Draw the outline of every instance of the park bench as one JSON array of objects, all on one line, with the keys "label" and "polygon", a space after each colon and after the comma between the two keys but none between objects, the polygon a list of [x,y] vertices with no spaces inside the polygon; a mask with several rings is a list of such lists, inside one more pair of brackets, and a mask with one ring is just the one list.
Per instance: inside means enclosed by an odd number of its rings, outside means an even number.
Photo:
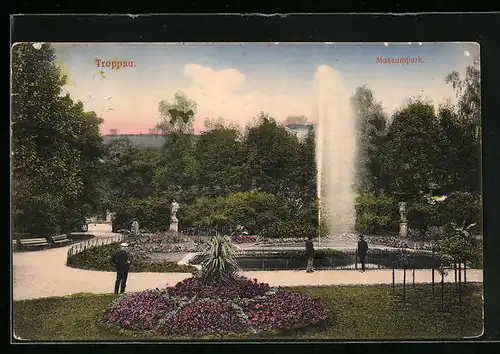
[{"label": "park bench", "polygon": [[49,242],[50,240],[51,244],[55,246],[68,244],[72,242],[71,241],[67,236],[66,234],[61,234],[63,235],[58,235],[49,237]]},{"label": "park bench", "polygon": [[19,239],[18,242],[19,249],[33,249],[40,248],[42,249],[50,247],[50,245],[46,238],[34,238],[30,239]]}]

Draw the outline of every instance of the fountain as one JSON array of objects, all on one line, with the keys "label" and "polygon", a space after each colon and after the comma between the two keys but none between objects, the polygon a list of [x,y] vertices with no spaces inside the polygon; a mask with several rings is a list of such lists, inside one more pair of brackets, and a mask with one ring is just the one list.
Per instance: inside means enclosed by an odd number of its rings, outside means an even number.
[{"label": "fountain", "polygon": [[332,67],[325,65],[320,65],[317,70],[315,76],[315,84],[317,108],[316,161],[318,170],[317,179],[317,192],[320,199],[319,218],[326,227],[327,235],[345,235],[353,230],[355,218],[355,194],[354,187],[356,143],[356,130],[354,113],[351,106],[350,96],[344,85],[341,77]]}]

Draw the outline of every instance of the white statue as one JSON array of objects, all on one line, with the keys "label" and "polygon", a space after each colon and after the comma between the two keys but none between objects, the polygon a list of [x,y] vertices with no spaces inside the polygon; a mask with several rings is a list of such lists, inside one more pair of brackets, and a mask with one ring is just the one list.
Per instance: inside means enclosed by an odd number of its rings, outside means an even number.
[{"label": "white statue", "polygon": [[400,202],[399,204],[399,208],[401,220],[402,222],[406,222],[407,220],[406,218],[407,214],[406,203],[404,202]]},{"label": "white statue", "polygon": [[131,231],[134,237],[135,236],[139,235],[139,225],[136,219],[134,219],[131,226]]},{"label": "white statue", "polygon": [[177,213],[179,209],[179,205],[176,201],[175,198],[171,204],[171,216],[172,218],[176,218],[176,213]]}]

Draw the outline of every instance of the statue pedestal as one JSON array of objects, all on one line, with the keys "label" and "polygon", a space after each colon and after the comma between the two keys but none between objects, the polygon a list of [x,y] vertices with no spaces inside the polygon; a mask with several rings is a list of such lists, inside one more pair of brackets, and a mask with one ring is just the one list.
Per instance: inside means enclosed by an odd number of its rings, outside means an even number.
[{"label": "statue pedestal", "polygon": [[169,229],[177,233],[178,231],[178,219],[174,216],[171,217],[170,227]]},{"label": "statue pedestal", "polygon": [[408,229],[407,226],[407,222],[400,222],[399,236],[406,237],[407,237],[407,233]]}]

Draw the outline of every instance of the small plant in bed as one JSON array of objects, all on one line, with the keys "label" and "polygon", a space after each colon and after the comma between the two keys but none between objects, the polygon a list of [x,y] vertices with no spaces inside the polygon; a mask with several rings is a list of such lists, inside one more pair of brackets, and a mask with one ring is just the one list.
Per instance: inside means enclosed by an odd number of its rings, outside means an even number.
[{"label": "small plant in bed", "polygon": [[327,318],[328,310],[322,301],[312,299],[306,295],[273,288],[266,284],[237,275],[238,267],[235,257],[235,249],[227,237],[214,237],[206,243],[202,253],[202,270],[196,276],[177,283],[174,287],[153,291],[147,291],[119,298],[110,304],[104,314],[104,319],[107,324],[127,329],[139,329],[147,331],[153,331],[159,335],[198,337],[235,333],[250,334],[270,330],[296,328],[318,324]]},{"label": "small plant in bed", "polygon": [[[67,265],[75,268],[104,271],[115,271],[115,267],[111,261],[112,256],[119,250],[119,244],[116,243],[92,248],[88,249],[69,258]],[[144,257],[139,256],[134,258],[130,268],[130,272],[171,272],[192,273],[197,271],[196,267],[185,265],[180,265],[175,262],[169,261],[152,262]]]}]

